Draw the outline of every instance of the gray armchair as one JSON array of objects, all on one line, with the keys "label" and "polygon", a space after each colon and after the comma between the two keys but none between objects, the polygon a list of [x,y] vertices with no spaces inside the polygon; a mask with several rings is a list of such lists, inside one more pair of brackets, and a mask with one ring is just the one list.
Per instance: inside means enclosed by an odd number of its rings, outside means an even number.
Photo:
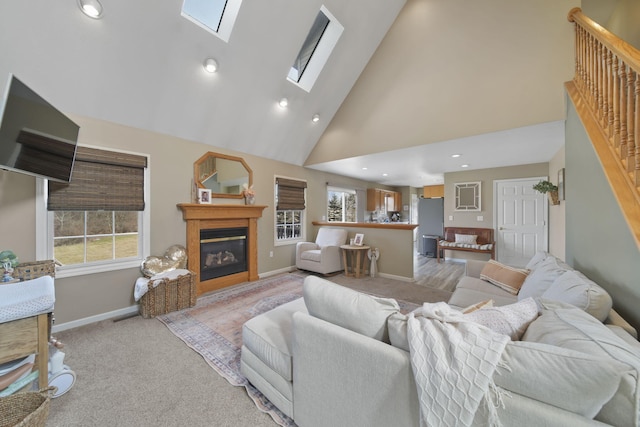
[{"label": "gray armchair", "polygon": [[296,252],[296,267],[300,269],[325,274],[333,273],[342,269],[342,259],[340,251],[340,246],[346,243],[347,237],[347,230],[343,229],[321,227],[318,232],[315,242],[301,242],[297,243]]}]

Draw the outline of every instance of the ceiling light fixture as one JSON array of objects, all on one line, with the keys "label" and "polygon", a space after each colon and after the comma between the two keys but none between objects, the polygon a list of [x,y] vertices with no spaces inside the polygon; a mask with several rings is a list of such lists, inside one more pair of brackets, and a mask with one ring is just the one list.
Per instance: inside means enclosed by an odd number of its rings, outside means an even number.
[{"label": "ceiling light fixture", "polygon": [[467,168],[470,166],[468,164],[464,164],[460,166],[463,168]]},{"label": "ceiling light fixture", "polygon": [[286,108],[288,105],[288,99],[286,98],[282,98],[278,103],[278,105],[282,108]]},{"label": "ceiling light fixture", "polygon": [[207,58],[204,62],[203,66],[206,71],[210,73],[214,73],[216,72],[218,68],[218,64],[216,60],[212,58]]},{"label": "ceiling light fixture", "polygon": [[312,118],[312,122],[316,123],[320,120],[320,116],[318,114],[314,114]]},{"label": "ceiling light fixture", "polygon": [[457,158],[461,156],[460,154],[454,154],[450,156],[453,158]]},{"label": "ceiling light fixture", "polygon": [[87,16],[94,19],[100,19],[103,14],[103,7],[99,0],[78,0],[78,4],[82,12]]}]

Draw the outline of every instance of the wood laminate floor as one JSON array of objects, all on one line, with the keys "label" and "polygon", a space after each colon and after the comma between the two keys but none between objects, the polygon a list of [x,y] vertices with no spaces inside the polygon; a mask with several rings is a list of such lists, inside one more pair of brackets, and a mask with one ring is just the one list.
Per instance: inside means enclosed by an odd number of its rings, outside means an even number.
[{"label": "wood laminate floor", "polygon": [[430,258],[420,254],[416,254],[414,258],[414,277],[417,284],[428,287],[438,289],[449,291],[453,291],[459,279],[464,275],[465,265],[463,262],[447,261],[442,260],[439,264],[436,258]]}]

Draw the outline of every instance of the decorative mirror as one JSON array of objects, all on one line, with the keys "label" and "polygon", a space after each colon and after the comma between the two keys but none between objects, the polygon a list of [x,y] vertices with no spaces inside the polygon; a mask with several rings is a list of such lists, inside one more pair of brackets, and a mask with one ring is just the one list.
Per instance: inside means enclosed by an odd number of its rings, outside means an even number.
[{"label": "decorative mirror", "polygon": [[455,211],[481,211],[481,182],[469,182],[467,183],[455,183]]},{"label": "decorative mirror", "polygon": [[252,185],[252,171],[242,158],[211,152],[207,152],[194,163],[194,182],[198,188],[211,190],[211,198],[242,198],[243,184]]}]

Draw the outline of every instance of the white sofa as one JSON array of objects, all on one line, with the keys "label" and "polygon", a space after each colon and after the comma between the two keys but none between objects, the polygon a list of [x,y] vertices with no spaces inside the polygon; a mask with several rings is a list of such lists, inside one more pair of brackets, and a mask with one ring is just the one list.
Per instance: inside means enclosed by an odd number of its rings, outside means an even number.
[{"label": "white sofa", "polygon": [[342,259],[340,246],[346,243],[348,233],[346,229],[322,227],[318,231],[315,242],[298,242],[296,248],[296,267],[300,269],[314,272],[322,274],[327,274],[342,270]]},{"label": "white sofa", "polygon": [[[269,400],[302,427],[323,426],[420,426],[420,417],[416,386],[406,345],[405,315],[399,313],[395,301],[366,295],[310,275],[304,282],[304,298],[286,304],[248,321],[243,328],[241,371]],[[508,391],[498,415],[503,425],[534,426],[639,425],[640,391],[640,344],[629,334],[636,332],[612,311],[606,318],[616,320],[622,326],[606,325],[584,310],[566,302],[590,302],[589,309],[601,313],[603,306],[596,307],[595,299],[607,305],[607,296],[591,282],[582,287],[577,284],[560,289],[567,280],[566,276],[554,294],[555,300],[539,299],[540,316],[530,323],[520,341],[509,341],[501,359],[510,368],[493,376],[496,385]],[[523,286],[521,292],[550,291],[559,277],[572,269],[544,253],[528,275],[534,280]],[[466,276],[452,296],[453,302],[478,302],[489,297],[498,305],[518,298],[497,292],[481,279]],[[481,404],[473,425],[483,425],[484,410]]]}]

